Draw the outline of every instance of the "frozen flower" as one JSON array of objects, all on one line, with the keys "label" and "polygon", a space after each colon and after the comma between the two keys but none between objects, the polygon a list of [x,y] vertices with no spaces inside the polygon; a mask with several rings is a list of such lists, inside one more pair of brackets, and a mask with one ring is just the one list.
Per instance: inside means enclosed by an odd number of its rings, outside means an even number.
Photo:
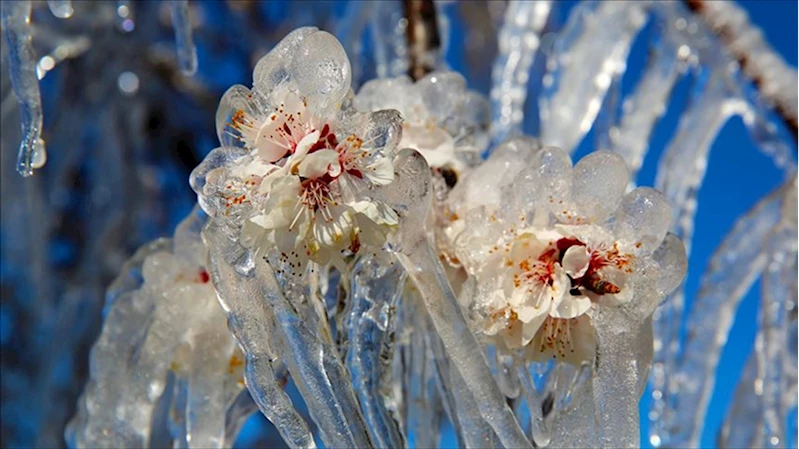
[{"label": "frozen flower", "polygon": [[414,83],[407,77],[373,80],[365,83],[354,99],[355,107],[363,111],[375,111],[388,108],[398,110],[404,119],[401,148],[414,148],[424,156],[429,166],[435,171],[443,172],[450,184],[468,167],[476,165],[488,142],[487,131],[490,107],[483,95],[466,89],[465,79],[456,72],[440,71],[431,73]]},{"label": "frozen flower", "polygon": [[[630,316],[649,315],[665,292],[652,287],[659,277],[681,277],[684,269],[684,249],[671,238],[664,242],[672,210],[664,197],[654,189],[640,188],[624,194],[628,176],[625,162],[614,153],[598,152],[588,156],[572,168],[570,158],[558,148],[541,148],[532,141],[517,140],[507,144],[494,156],[470,173],[454,191],[448,206],[454,216],[445,234],[466,270],[478,280],[477,296],[469,306],[474,313],[477,329],[507,350],[522,350],[532,360],[554,358],[575,364],[593,360],[597,344],[592,320],[598,307],[620,307],[641,312]],[[531,161],[529,166],[513,169],[508,165],[518,159]],[[492,186],[485,183],[487,179],[501,179]]]},{"label": "frozen flower", "polygon": [[225,222],[232,236],[261,254],[276,249],[293,271],[303,272],[306,261],[342,263],[344,257],[358,253],[363,244],[380,246],[397,223],[397,215],[389,206],[373,198],[373,190],[392,183],[394,175],[392,159],[401,135],[401,118],[396,111],[357,112],[350,107],[350,65],[342,47],[332,35],[314,28],[301,28],[290,34],[258,62],[253,74],[254,84],[252,90],[240,85],[231,87],[222,98],[217,114],[217,130],[223,147],[213,151],[192,175],[192,185],[208,215]]}]

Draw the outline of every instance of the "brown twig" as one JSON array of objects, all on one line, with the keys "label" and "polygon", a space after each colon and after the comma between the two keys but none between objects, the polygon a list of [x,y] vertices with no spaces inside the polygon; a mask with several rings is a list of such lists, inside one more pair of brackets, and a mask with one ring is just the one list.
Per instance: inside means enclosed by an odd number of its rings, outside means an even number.
[{"label": "brown twig", "polygon": [[414,80],[420,79],[428,73],[434,70],[438,51],[441,45],[437,23],[435,6],[432,0],[403,0],[405,17],[407,21],[406,32],[409,56],[409,76]]},{"label": "brown twig", "polygon": [[688,9],[702,18],[719,37],[730,53],[738,62],[744,74],[751,80],[763,99],[772,106],[792,135],[797,141],[798,122],[796,106],[796,98],[794,97],[780,95],[780,86],[775,86],[769,76],[768,71],[777,69],[773,67],[765,67],[755,62],[754,57],[763,55],[753,55],[745,49],[733,44],[747,32],[752,33],[751,27],[741,27],[718,18],[708,7],[709,0],[685,0]]}]

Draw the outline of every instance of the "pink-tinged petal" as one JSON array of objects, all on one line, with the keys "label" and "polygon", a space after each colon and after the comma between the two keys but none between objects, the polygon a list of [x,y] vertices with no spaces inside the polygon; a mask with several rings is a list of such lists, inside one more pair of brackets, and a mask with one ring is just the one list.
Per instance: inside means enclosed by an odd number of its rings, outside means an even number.
[{"label": "pink-tinged petal", "polygon": [[259,156],[265,160],[271,162],[275,162],[281,159],[291,148],[291,144],[279,130],[285,123],[281,116],[275,113],[271,113],[265,119],[258,132],[257,136],[252,146],[257,150]]},{"label": "pink-tinged petal", "polygon": [[573,279],[581,277],[584,275],[588,268],[591,257],[589,251],[585,246],[575,245],[567,249],[562,260],[562,266],[566,273]]},{"label": "pink-tinged petal", "polygon": [[582,295],[572,296],[574,295],[565,295],[559,303],[557,307],[550,312],[550,315],[555,318],[564,318],[566,319],[575,318],[584,314],[591,308],[591,299]]}]

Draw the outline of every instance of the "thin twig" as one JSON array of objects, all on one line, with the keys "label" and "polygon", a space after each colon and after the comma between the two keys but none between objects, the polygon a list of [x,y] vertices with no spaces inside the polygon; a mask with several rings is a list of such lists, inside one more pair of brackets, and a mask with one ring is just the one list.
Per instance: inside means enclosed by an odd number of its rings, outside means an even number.
[{"label": "thin twig", "polygon": [[438,52],[441,44],[437,23],[435,6],[432,0],[403,0],[405,17],[407,21],[406,32],[409,55],[409,76],[414,80],[420,79],[428,73],[434,70]]}]

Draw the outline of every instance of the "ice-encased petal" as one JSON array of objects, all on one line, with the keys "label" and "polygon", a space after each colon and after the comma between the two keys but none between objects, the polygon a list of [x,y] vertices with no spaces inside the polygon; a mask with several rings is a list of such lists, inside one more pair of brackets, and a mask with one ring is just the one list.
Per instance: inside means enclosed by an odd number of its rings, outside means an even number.
[{"label": "ice-encased petal", "polygon": [[597,151],[581,159],[575,166],[573,172],[572,198],[581,217],[591,222],[600,223],[605,221],[617,208],[625,191],[629,178],[628,168],[622,157],[615,153],[604,151]]},{"label": "ice-encased petal", "polygon": [[661,244],[652,255],[653,260],[658,263],[659,267],[658,277],[655,284],[659,294],[664,296],[675,290],[683,280],[687,270],[687,259],[684,245],[680,239],[673,233],[668,233]]},{"label": "ice-encased petal", "polygon": [[615,231],[617,239],[632,242],[640,242],[644,251],[651,252],[661,244],[671,223],[672,209],[670,204],[663,194],[654,189],[646,187],[639,187],[623,196],[620,206],[615,215]]},{"label": "ice-encased petal", "polygon": [[258,61],[253,72],[253,85],[262,95],[266,96],[279,85],[289,80],[290,76],[289,67],[291,60],[296,53],[299,45],[306,37],[318,31],[316,27],[303,27],[295,30],[287,35],[268,53]]},{"label": "ice-encased petal", "polygon": [[325,117],[339,107],[350,89],[351,79],[351,69],[349,60],[344,49],[334,36],[324,31],[319,31],[308,34],[291,53],[291,61],[288,66],[289,74],[296,82],[299,94],[307,98],[310,107],[321,117]]}]

